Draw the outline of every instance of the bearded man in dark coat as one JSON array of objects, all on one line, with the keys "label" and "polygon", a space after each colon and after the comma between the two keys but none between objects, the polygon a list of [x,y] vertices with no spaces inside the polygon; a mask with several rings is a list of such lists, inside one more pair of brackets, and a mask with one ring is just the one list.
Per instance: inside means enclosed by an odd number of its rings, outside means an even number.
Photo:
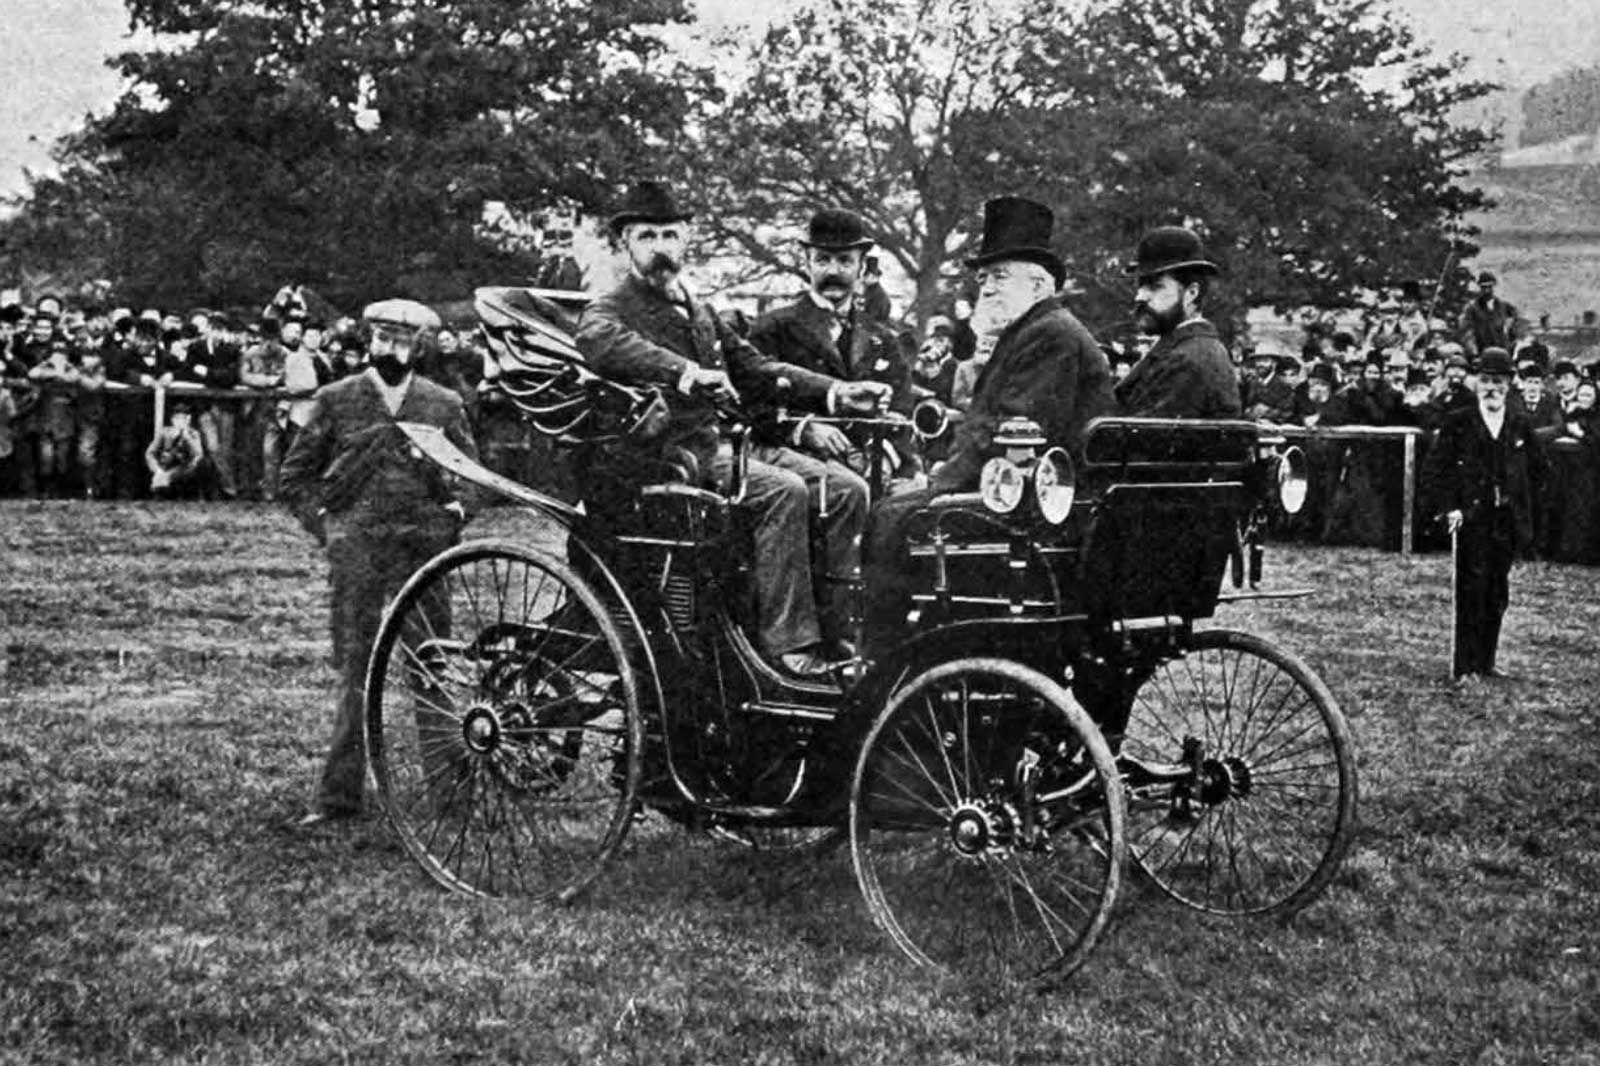
[{"label": "bearded man in dark coat", "polygon": [[1167,226],[1150,231],[1140,242],[1129,274],[1136,278],[1135,313],[1137,329],[1159,339],[1116,388],[1119,413],[1126,416],[1174,418],[1238,418],[1243,413],[1238,379],[1216,327],[1202,316],[1202,307],[1219,267],[1208,258],[1199,235],[1183,227]]},{"label": "bearded man in dark coat", "polygon": [[931,470],[928,487],[891,495],[873,508],[867,553],[868,635],[875,646],[892,642],[905,618],[910,593],[903,536],[906,521],[938,494],[976,489],[985,462],[1005,452],[993,439],[1003,420],[1022,416],[1038,423],[1048,444],[1062,446],[1080,460],[1088,422],[1113,408],[1111,368],[1102,347],[1070,311],[1059,292],[1065,277],[1065,264],[1050,248],[1054,217],[1048,206],[1010,195],[986,203],[981,253],[968,264],[979,273],[980,296],[972,318],[980,333],[998,333],[990,359],[977,379],[973,399],[955,436],[949,458]]}]

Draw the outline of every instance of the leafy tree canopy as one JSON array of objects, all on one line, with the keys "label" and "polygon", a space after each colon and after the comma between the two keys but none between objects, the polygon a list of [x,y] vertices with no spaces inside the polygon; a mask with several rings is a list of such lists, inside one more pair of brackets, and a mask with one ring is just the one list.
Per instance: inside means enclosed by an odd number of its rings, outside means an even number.
[{"label": "leafy tree canopy", "polygon": [[15,250],[36,256],[94,249],[85,268],[119,281],[125,294],[158,302],[251,300],[289,280],[307,282],[340,302],[403,290],[439,298],[459,294],[475,282],[529,273],[537,257],[499,246],[480,224],[486,202],[501,201],[523,218],[556,201],[590,207],[608,198],[612,184],[669,148],[704,77],[669,57],[658,28],[688,20],[683,0],[222,0],[128,0],[133,26],[155,32],[168,48],[120,55],[111,62],[133,86],[108,114],[93,119],[58,148],[61,176],[34,181],[27,209],[8,234]]}]

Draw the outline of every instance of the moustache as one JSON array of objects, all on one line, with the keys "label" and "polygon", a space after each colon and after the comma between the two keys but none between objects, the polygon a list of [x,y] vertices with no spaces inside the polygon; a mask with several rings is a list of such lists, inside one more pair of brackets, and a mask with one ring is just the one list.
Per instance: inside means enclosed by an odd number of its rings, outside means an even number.
[{"label": "moustache", "polygon": [[675,258],[666,252],[657,252],[652,254],[646,266],[646,272],[650,273],[663,272],[676,272],[679,268],[679,264]]},{"label": "moustache", "polygon": [[847,289],[851,287],[851,281],[843,276],[831,275],[827,275],[822,278],[820,284],[820,288],[843,288]]}]

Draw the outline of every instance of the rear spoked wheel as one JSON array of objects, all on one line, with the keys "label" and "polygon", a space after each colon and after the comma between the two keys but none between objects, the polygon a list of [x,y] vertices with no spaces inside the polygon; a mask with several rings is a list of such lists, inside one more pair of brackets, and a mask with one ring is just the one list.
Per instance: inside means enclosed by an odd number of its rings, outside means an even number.
[{"label": "rear spoked wheel", "polygon": [[369,666],[366,697],[368,752],[380,802],[408,851],[439,883],[464,894],[565,900],[588,885],[620,846],[628,830],[640,773],[643,732],[637,684],[619,629],[600,597],[564,560],[538,549],[500,541],[460,545],[434,558],[411,578],[386,613]]},{"label": "rear spoked wheel", "polygon": [[1198,631],[1185,655],[1162,663],[1136,691],[1120,751],[1129,792],[1129,850],[1134,861],[1169,896],[1197,910],[1222,915],[1291,915],[1322,894],[1349,848],[1354,831],[1357,786],[1349,728],[1328,687],[1298,658],[1260,638],[1234,630]]},{"label": "rear spoked wheel", "polygon": [[1110,751],[1096,726],[1069,693],[1039,672],[1004,659],[971,658],[935,666],[896,691],[875,722],[861,750],[852,785],[849,829],[857,879],[875,922],[915,962],[981,983],[1046,985],[1060,981],[1084,962],[1106,927],[1118,889],[1124,850],[1124,795]]}]

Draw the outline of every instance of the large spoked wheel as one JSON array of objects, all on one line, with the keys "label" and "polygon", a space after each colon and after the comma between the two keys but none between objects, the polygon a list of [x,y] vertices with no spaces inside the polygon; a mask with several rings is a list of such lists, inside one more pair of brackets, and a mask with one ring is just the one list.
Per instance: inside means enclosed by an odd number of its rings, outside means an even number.
[{"label": "large spoked wheel", "polygon": [[1129,790],[1129,847],[1132,858],[1168,895],[1200,911],[1222,915],[1292,914],[1316,898],[1327,886],[1350,845],[1354,830],[1357,786],[1348,725],[1326,685],[1298,658],[1258,637],[1232,630],[1198,631],[1186,655],[1162,663],[1135,694],[1121,750],[1124,778]]},{"label": "large spoked wheel", "polygon": [[849,826],[856,875],[874,920],[912,960],[974,981],[1037,984],[1056,983],[1082,964],[1106,927],[1119,885],[1124,849],[1125,798],[1110,751],[1098,729],[1069,693],[1035,670],[1001,659],[971,658],[935,666],[897,691],[877,719],[862,748],[853,780]]},{"label": "large spoked wheel", "polygon": [[643,733],[637,686],[620,631],[600,597],[564,560],[539,549],[503,542],[474,542],[442,552],[411,577],[387,612],[368,668],[365,737],[381,803],[409,852],[442,885],[468,894],[566,900],[591,883],[627,834],[639,780]]}]

